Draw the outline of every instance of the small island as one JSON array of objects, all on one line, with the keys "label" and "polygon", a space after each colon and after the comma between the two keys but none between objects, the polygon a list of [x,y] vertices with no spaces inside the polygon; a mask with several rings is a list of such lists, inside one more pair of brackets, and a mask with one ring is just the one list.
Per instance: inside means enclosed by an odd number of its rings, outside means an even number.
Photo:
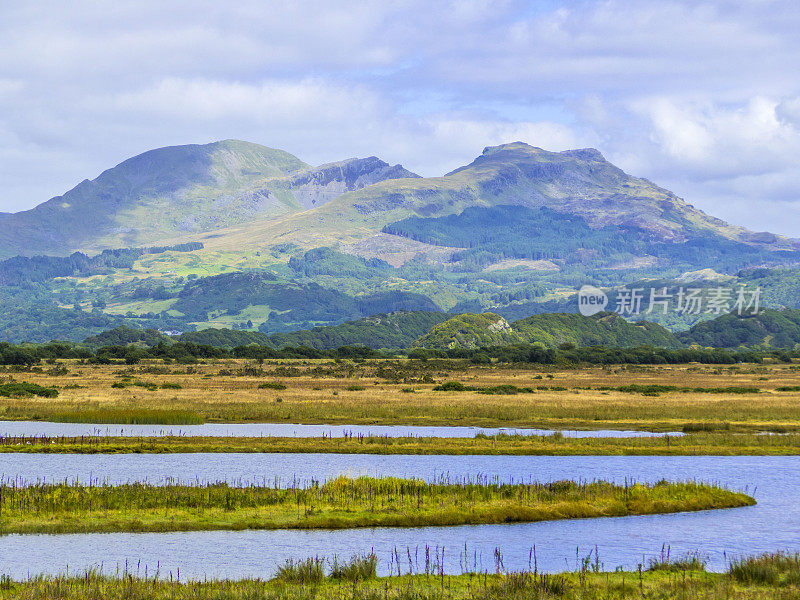
[{"label": "small island", "polygon": [[135,483],[122,485],[41,484],[19,487],[0,485],[0,534],[118,532],[153,532],[207,530],[286,529],[340,529],[366,527],[413,527],[511,523],[578,518],[614,517],[742,507],[755,504],[753,497],[709,484],[660,482],[649,486],[637,483],[618,485],[606,482],[579,483],[571,481],[520,484],[430,483],[415,479],[348,477],[341,476],[324,483],[286,489],[260,486],[234,487],[222,483],[197,486]]}]

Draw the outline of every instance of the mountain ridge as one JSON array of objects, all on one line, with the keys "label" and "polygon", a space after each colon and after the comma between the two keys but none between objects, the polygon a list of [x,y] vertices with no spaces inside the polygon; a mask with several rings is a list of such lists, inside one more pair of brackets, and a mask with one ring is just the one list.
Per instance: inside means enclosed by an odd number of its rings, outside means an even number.
[{"label": "mountain ridge", "polygon": [[[488,148],[485,157],[440,177],[385,180],[341,195],[321,207],[271,219],[254,221],[218,231],[217,242],[197,235],[188,239],[208,242],[209,249],[246,248],[257,250],[265,248],[264,240],[290,241],[305,249],[326,245],[350,245],[377,236],[386,225],[410,216],[433,217],[459,213],[468,207],[507,204],[547,208],[584,217],[593,228],[613,224],[624,227],[636,227],[649,232],[654,240],[680,243],[712,233],[735,242],[769,250],[796,251],[798,241],[764,232],[755,232],[724,222],[697,209],[674,194],[645,179],[630,176],[607,161],[594,148],[553,153],[518,142]],[[585,189],[579,196],[575,193],[582,185]],[[613,186],[602,187],[609,181],[615,182]]]}]

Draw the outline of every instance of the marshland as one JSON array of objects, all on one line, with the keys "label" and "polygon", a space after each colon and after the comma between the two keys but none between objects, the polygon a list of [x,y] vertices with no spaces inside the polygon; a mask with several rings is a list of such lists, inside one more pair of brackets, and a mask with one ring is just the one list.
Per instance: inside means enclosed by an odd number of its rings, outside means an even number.
[{"label": "marshland", "polygon": [[513,364],[475,365],[466,360],[446,359],[289,360],[203,359],[198,364],[180,365],[149,358],[135,365],[96,365],[74,360],[59,360],[57,364],[26,367],[5,367],[4,383],[30,383],[48,391],[39,394],[14,388],[0,398],[0,419],[98,423],[179,425],[183,424],[248,422],[373,425],[437,425],[516,428],[649,430],[666,432],[688,430],[800,432],[800,366],[791,363],[716,365],[615,365],[562,368],[545,365]]},{"label": "marshland", "polygon": [[[460,547],[465,541],[502,547],[510,570],[524,570],[525,558],[516,552],[530,540],[553,540],[548,552],[539,556],[542,572],[564,571],[563,558],[593,542],[607,550],[609,560],[630,569],[665,543],[703,531],[696,547],[737,549],[744,553],[781,550],[779,535],[765,541],[763,522],[781,522],[791,532],[796,514],[775,498],[794,491],[778,487],[794,469],[791,455],[800,454],[800,371],[794,364],[557,366],[518,364],[481,364],[449,359],[287,360],[203,359],[189,365],[147,359],[135,364],[92,364],[78,360],[4,369],[0,419],[24,430],[0,437],[4,475],[1,563],[19,581],[24,573],[49,573],[52,577],[10,585],[16,597],[37,597],[84,584],[59,575],[102,563],[116,566],[136,557],[152,568],[179,565],[184,575],[242,579],[272,576],[280,558],[304,559],[330,550],[385,553],[401,539],[409,549],[427,544]],[[386,477],[412,479],[433,489],[442,473],[457,474],[465,481],[482,472],[493,473],[483,500],[468,500],[461,481],[448,491],[415,498],[362,495],[342,509],[327,493],[334,481],[377,481]],[[326,577],[311,590],[281,582],[236,582],[225,592],[215,582],[200,590],[161,581],[146,593],[169,596],[240,593],[258,596],[338,597],[339,587]],[[321,435],[185,435],[180,428],[204,426],[323,425]],[[370,433],[369,427],[463,427],[468,434],[430,434]],[[747,545],[714,533],[718,523],[752,523],[755,535]],[[508,490],[545,490],[567,479],[565,497],[522,501]],[[120,582],[97,576],[92,588],[63,594],[116,594]],[[267,484],[274,477],[305,482],[294,490]],[[453,582],[449,597],[474,597],[475,591]],[[141,436],[122,431],[139,426],[157,427],[157,434]],[[65,431],[83,423],[94,435],[69,436]],[[94,535],[116,536],[98,552]],[[449,555],[442,567],[448,577],[458,572]],[[143,583],[133,578],[129,593],[144,593]],[[705,467],[668,460],[713,460]],[[15,494],[28,500],[9,507],[4,504]],[[785,463],[730,463],[751,458]],[[375,581],[401,598],[406,591]],[[723,570],[720,556],[712,556],[712,570]],[[494,471],[492,460],[511,461]],[[357,592],[369,598],[371,582]],[[662,490],[684,491],[670,499]],[[323,428],[340,427],[336,436]]]}]

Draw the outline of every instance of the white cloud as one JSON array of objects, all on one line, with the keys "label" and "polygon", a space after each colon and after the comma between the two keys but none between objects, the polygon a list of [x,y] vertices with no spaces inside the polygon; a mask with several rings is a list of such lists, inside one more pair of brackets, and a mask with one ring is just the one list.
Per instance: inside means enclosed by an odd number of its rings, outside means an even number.
[{"label": "white cloud", "polygon": [[125,0],[104,4],[86,0],[69,3],[47,1],[4,5],[0,28],[0,185],[5,191],[0,211],[29,207],[134,154],[158,146],[236,137],[286,149],[312,164],[370,153],[428,175],[437,175],[470,161],[487,145],[519,140],[554,150],[592,145],[636,174],[649,177],[709,211],[746,223],[772,220],[773,228],[800,236],[800,217],[773,218],[766,208],[798,202],[796,173],[800,172],[800,83],[795,72],[800,60],[800,13],[794,0],[729,1],[661,0],[585,0],[531,3],[522,0],[449,2],[355,0],[290,2],[249,0],[223,5],[213,0]]},{"label": "white cloud", "polygon": [[794,163],[796,154],[800,148],[800,133],[778,118],[779,102],[763,97],[755,97],[745,104],[733,106],[720,106],[709,101],[677,101],[665,98],[656,98],[637,101],[632,109],[651,123],[651,139],[664,158],[668,158],[674,167],[679,167],[686,173],[695,173],[699,179],[711,179],[768,173]]}]

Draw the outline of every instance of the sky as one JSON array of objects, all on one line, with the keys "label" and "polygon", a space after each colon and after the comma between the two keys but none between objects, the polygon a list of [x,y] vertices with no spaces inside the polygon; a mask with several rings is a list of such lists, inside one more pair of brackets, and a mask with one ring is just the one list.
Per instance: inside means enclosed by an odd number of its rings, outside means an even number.
[{"label": "sky", "polygon": [[646,1],[642,0],[562,1],[296,1],[51,1],[23,2],[0,0],[0,211],[12,212],[33,207],[131,156],[156,147],[238,138],[289,151],[312,165],[371,154],[426,176],[437,176],[469,162],[487,146],[519,140],[553,151],[592,146],[629,173],[655,181],[707,212],[734,223],[800,238],[800,7],[798,0]]}]

